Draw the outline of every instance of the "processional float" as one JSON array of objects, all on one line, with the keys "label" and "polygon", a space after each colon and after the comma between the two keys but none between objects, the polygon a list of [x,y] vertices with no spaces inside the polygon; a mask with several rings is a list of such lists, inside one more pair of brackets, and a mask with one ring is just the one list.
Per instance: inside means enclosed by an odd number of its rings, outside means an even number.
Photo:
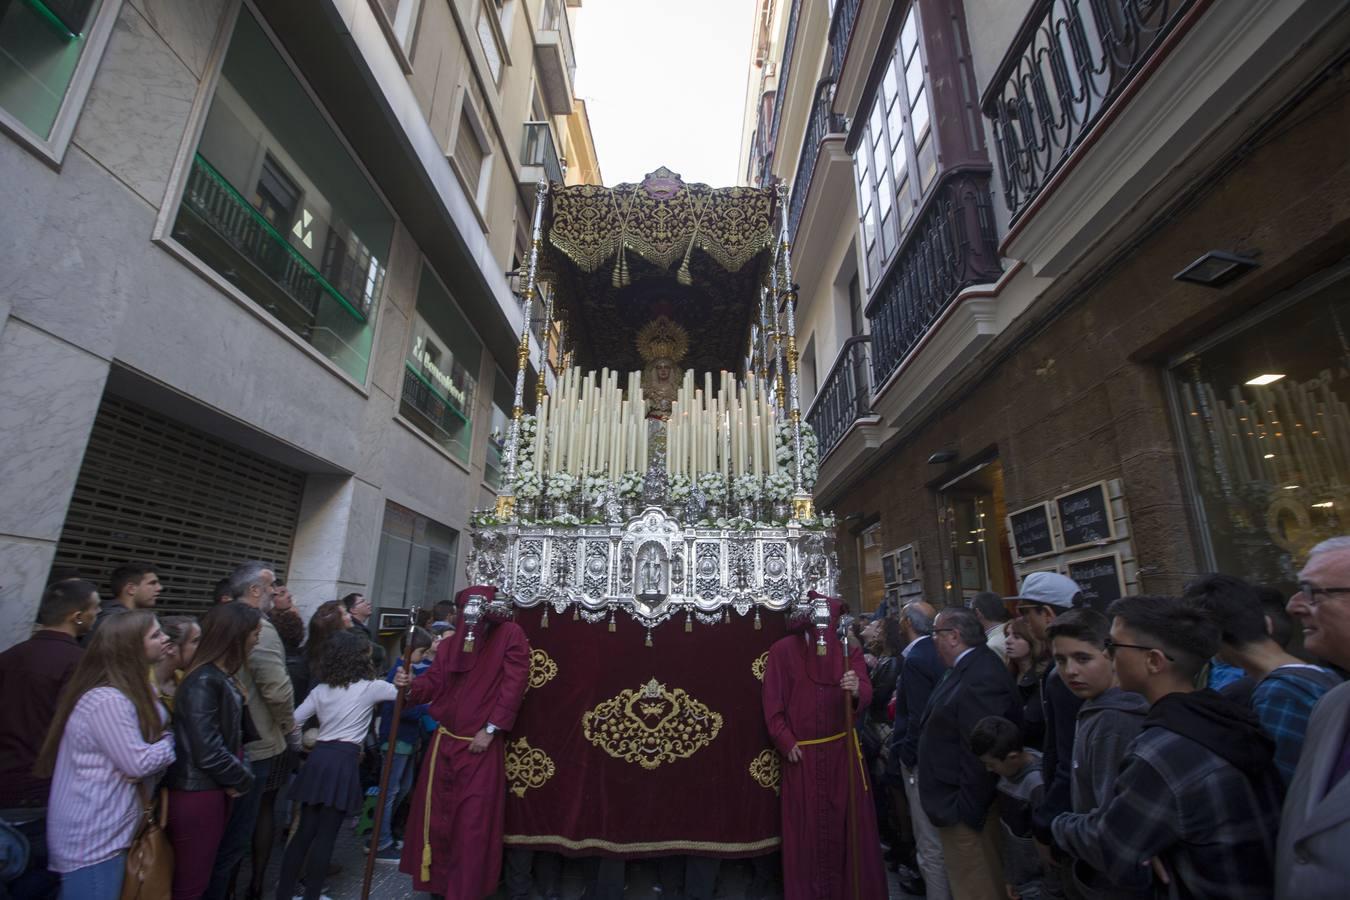
[{"label": "processional float", "polygon": [[[507,747],[507,844],[572,854],[638,857],[678,853],[740,858],[770,852],[778,843],[778,760],[764,726],[759,696],[767,650],[785,631],[785,613],[812,593],[833,594],[836,566],[830,540],[833,521],[816,513],[811,494],[818,468],[817,440],[801,416],[786,188],[713,188],[685,182],[663,167],[637,183],[612,187],[538,184],[522,297],[525,309],[510,425],[504,440],[504,486],[493,509],[475,512],[467,564],[470,583],[495,585],[530,638],[532,654],[529,690]],[[526,375],[532,333],[540,323],[557,369],[552,386],[537,382],[532,413],[526,413]]]}]

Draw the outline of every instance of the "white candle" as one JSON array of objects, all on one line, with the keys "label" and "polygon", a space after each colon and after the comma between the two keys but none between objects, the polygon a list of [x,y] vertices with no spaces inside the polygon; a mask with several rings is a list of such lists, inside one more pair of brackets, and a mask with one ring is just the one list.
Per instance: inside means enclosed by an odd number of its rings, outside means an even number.
[{"label": "white candle", "polygon": [[752,420],[751,440],[752,444],[752,473],[757,477],[762,476],[761,442],[760,423],[759,416],[755,415]]},{"label": "white candle", "polygon": [[542,471],[547,454],[547,431],[549,408],[551,397],[545,396],[540,407],[536,425],[534,461],[535,471]]}]

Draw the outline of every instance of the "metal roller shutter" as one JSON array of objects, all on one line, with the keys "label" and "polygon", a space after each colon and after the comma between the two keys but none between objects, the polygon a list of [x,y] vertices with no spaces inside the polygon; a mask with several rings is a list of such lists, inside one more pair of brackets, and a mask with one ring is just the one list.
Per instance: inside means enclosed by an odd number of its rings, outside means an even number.
[{"label": "metal roller shutter", "polygon": [[280,578],[287,570],[304,484],[304,475],[122,399],[105,395],[97,416],[56,553],[55,566],[73,566],[105,592],[112,569],[130,559],[154,563],[164,588],[157,607],[163,612],[199,612],[209,604],[212,586],[242,560],[257,559],[273,563]]}]

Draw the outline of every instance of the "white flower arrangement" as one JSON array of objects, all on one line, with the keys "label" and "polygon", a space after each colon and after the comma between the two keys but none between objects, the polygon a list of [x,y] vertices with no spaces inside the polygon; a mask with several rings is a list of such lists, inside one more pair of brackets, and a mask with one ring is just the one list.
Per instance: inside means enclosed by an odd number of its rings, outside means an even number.
[{"label": "white flower arrangement", "polygon": [[727,483],[725,477],[719,472],[705,472],[698,476],[698,487],[710,500],[721,500],[725,498],[727,491]]},{"label": "white flower arrangement", "polygon": [[755,501],[761,497],[761,481],[759,477],[751,473],[744,473],[734,477],[732,485],[732,493],[735,499],[740,502]]},{"label": "white flower arrangement", "polygon": [[620,498],[626,500],[637,500],[641,495],[644,485],[644,478],[643,473],[631,470],[623,473],[618,482],[617,491]]},{"label": "white flower arrangement", "polygon": [[677,503],[685,503],[691,495],[693,486],[690,477],[686,474],[678,474],[671,476],[669,482],[669,495],[672,502]]},{"label": "white flower arrangement", "polygon": [[558,472],[549,477],[546,492],[547,499],[558,501],[570,499],[576,489],[576,479],[570,472]]},{"label": "white flower arrangement", "polygon": [[593,472],[585,477],[582,485],[583,499],[588,506],[599,502],[609,488],[610,483],[608,479],[603,473]]},{"label": "white flower arrangement", "polygon": [[[802,467],[802,488],[809,492],[817,481],[819,472],[819,443],[814,431],[809,424],[801,423]],[[793,430],[789,421],[779,421],[776,427],[776,440],[775,457],[778,463],[780,473],[785,470],[792,476],[794,451]]]},{"label": "white flower arrangement", "polygon": [[764,495],[775,502],[784,502],[791,498],[794,491],[794,484],[792,476],[784,468],[765,477]]},{"label": "white flower arrangement", "polygon": [[543,491],[543,479],[540,473],[536,471],[530,461],[523,461],[517,470],[515,485],[515,494],[519,497],[534,499],[539,497]]}]

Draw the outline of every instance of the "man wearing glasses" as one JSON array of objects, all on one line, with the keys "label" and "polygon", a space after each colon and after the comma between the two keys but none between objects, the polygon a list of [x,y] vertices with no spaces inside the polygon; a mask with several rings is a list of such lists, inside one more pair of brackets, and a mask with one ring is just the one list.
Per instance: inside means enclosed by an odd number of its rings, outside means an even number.
[{"label": "man wearing glasses", "polygon": [[[1282,900],[1318,900],[1343,897],[1350,882],[1350,747],[1350,684],[1343,684],[1324,695],[1312,712],[1299,762],[1285,802],[1277,854],[1276,896]],[[1305,647],[1310,653],[1344,670],[1350,667],[1350,537],[1336,537],[1314,546],[1299,577],[1299,590],[1288,603],[1288,611],[1303,626]]]},{"label": "man wearing glasses", "polygon": [[1133,741],[1120,766],[1110,798],[1092,813],[1060,813],[1051,824],[1056,843],[1117,883],[1128,883],[1140,868],[1152,864],[1159,894],[1236,900],[1269,898],[1273,891],[1274,845],[1280,809],[1281,782],[1273,763],[1273,745],[1250,710],[1210,690],[1196,690],[1196,680],[1220,644],[1220,631],[1210,614],[1194,604],[1173,598],[1138,596],[1119,599],[1108,610],[1113,619],[1105,650],[1112,658],[1120,688],[1144,695],[1151,705],[1139,736]]}]

